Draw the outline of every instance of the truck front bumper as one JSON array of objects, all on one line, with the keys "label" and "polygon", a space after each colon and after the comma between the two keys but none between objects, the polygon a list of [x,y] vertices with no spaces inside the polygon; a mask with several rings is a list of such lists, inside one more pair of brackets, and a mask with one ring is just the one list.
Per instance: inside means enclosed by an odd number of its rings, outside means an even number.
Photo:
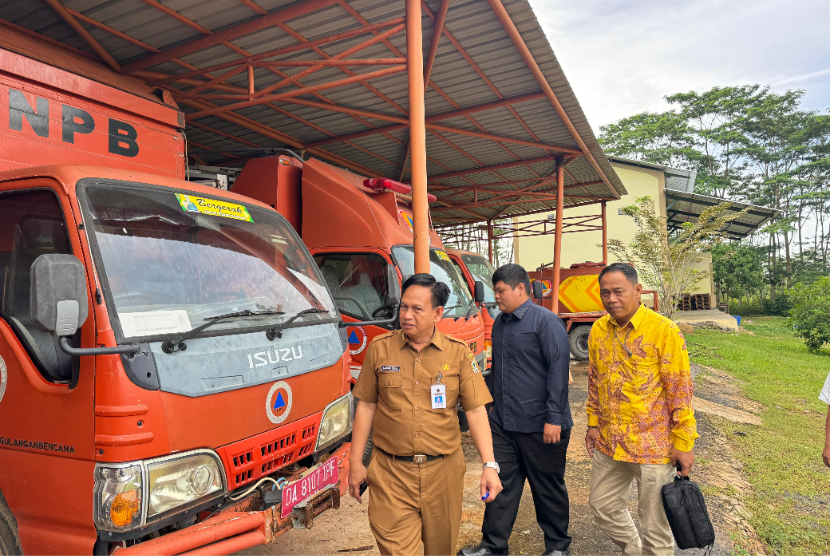
[{"label": "truck front bumper", "polygon": [[252,511],[253,506],[259,507],[261,499],[257,497],[245,499],[222,509],[217,515],[184,529],[133,546],[116,548],[112,556],[153,555],[157,556],[190,555],[228,555],[247,548],[270,543],[292,528],[309,528],[313,526],[314,519],[329,509],[339,509],[340,499],[348,490],[349,455],[351,444],[347,443],[338,448],[331,457],[337,457],[339,482],[332,488],[323,491],[294,509],[290,515],[281,518],[281,503],[263,511]]}]

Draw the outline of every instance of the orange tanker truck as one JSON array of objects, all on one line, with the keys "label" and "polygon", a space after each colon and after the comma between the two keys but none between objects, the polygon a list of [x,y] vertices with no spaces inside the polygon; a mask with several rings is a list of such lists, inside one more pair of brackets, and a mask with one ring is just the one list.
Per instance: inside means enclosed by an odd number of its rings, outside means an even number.
[{"label": "orange tanker truck", "polygon": [[[0,402],[0,554],[177,554],[198,550],[220,555],[268,542],[292,527],[309,527],[321,512],[337,506],[346,488],[352,412],[347,334],[323,275],[289,222],[266,203],[186,182],[183,118],[170,97],[66,52],[50,50],[22,35],[12,40],[0,35]],[[391,285],[386,298],[392,304],[396,294]]]},{"label": "orange tanker truck", "polygon": [[[606,313],[601,301],[598,277],[606,263],[586,262],[571,265],[568,269],[561,268],[558,289],[558,315],[563,321],[568,332],[570,351],[574,358],[580,360],[588,360],[588,338],[592,324]],[[541,288],[534,286],[536,290],[541,290],[540,295],[536,297],[535,302],[552,310],[552,303],[554,272],[551,264],[544,264],[534,271],[528,273],[532,282],[540,282]],[[653,296],[653,310],[658,311],[657,293],[648,289],[642,292]]]},{"label": "orange tanker truck", "polygon": [[[316,159],[304,161],[295,156],[270,156],[249,161],[234,182],[232,191],[259,200],[282,213],[300,234],[320,269],[343,319],[348,323],[347,335],[352,363],[353,382],[357,378],[369,343],[376,336],[396,327],[397,292],[405,278],[414,273],[412,217],[408,186],[388,179],[368,179]],[[450,287],[450,295],[439,330],[467,342],[482,369],[486,369],[484,325],[473,295],[443,246],[437,233],[430,231],[430,273]]]}]

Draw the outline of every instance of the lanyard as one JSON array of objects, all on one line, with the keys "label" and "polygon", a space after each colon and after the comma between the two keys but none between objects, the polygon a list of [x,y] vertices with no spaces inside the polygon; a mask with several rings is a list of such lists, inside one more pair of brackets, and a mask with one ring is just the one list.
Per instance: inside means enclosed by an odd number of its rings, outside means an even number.
[{"label": "lanyard", "polygon": [[619,338],[616,327],[614,329],[614,333],[616,338],[628,355],[629,357],[633,356],[631,352],[627,347],[625,343],[626,342],[628,341],[628,336],[629,336],[632,329],[630,327],[625,337],[625,342]]}]

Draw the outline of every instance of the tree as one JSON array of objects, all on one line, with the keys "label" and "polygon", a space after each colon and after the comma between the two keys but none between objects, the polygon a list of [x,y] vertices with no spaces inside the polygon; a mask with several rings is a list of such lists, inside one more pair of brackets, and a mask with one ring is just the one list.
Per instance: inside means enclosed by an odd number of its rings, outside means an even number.
[{"label": "tree", "polygon": [[809,351],[818,352],[824,344],[830,343],[830,277],[824,276],[809,286],[798,284],[790,291],[790,296],[793,303],[790,322],[793,326],[796,336],[803,338]]},{"label": "tree", "polygon": [[701,155],[694,148],[695,142],[692,130],[681,115],[671,111],[660,114],[644,113],[620,120],[615,123],[600,127],[601,133],[599,141],[606,152],[613,155],[622,156],[641,161],[681,168],[693,168]]},{"label": "tree", "polygon": [[748,301],[750,296],[760,292],[764,285],[763,264],[763,254],[757,247],[744,243],[724,243],[714,246],[711,251],[713,260],[713,278],[721,294],[728,299],[733,298],[738,300],[739,307],[743,308],[743,300]]},{"label": "tree", "polygon": [[[715,87],[702,93],[693,91],[664,97],[672,109],[662,114],[644,113],[632,116],[601,128],[600,141],[607,153],[697,171],[695,192],[777,209],[783,215],[747,241],[763,249],[761,260],[765,283],[761,295],[768,295],[772,306],[779,291],[791,289],[799,281],[813,282],[817,277],[830,274],[830,114],[802,110],[800,106],[804,91],[789,91],[779,94],[759,85]],[[712,256],[715,265],[720,255],[716,253]]]},{"label": "tree", "polygon": [[746,211],[727,213],[731,203],[725,203],[705,209],[695,223],[684,223],[680,230],[670,231],[667,226],[667,218],[656,214],[653,202],[650,197],[640,197],[635,204],[622,209],[623,213],[633,218],[638,228],[631,244],[626,246],[619,240],[609,240],[608,250],[617,256],[619,260],[629,262],[635,265],[644,283],[657,291],[661,312],[671,319],[682,294],[689,291],[701,280],[709,275],[709,270],[698,270],[694,267],[704,259],[704,252],[710,250],[724,241],[726,228],[729,223],[742,215]]}]

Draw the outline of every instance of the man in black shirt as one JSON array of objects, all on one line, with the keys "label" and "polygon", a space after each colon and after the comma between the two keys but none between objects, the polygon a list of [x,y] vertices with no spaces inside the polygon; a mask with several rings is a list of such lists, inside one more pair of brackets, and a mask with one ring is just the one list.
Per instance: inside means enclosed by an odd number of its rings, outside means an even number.
[{"label": "man in black shirt", "polygon": [[460,550],[461,556],[479,556],[508,553],[508,542],[516,517],[526,478],[530,484],[538,522],[544,533],[546,554],[557,555],[569,553],[571,538],[568,533],[569,503],[564,478],[566,455],[573,422],[568,402],[569,352],[567,333],[562,321],[549,310],[533,303],[530,297],[530,280],[524,268],[514,263],[499,268],[492,277],[496,301],[502,313],[495,321],[492,332],[493,360],[493,390],[494,406],[489,416],[496,462],[501,466],[499,475],[503,489],[496,500],[486,506],[482,530],[482,541],[477,547]]}]

